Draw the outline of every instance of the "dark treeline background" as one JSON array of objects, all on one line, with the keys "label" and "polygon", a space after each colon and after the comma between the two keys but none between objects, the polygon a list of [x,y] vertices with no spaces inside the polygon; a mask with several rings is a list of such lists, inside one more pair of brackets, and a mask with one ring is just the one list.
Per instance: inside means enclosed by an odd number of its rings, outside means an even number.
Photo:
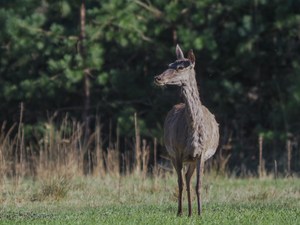
[{"label": "dark treeline background", "polygon": [[[55,1],[43,0],[0,0],[0,123],[6,123],[7,129],[20,119],[21,110],[26,140],[31,143],[38,142],[46,128],[47,121],[62,118],[67,114],[71,117],[88,124],[91,133],[97,117],[101,119],[103,144],[107,146],[118,138],[121,151],[131,151],[134,147],[135,128],[134,123],[134,113],[137,113],[141,136],[153,145],[153,139],[157,137],[159,151],[163,152],[162,128],[165,115],[172,105],[181,101],[179,89],[174,87],[163,89],[153,86],[153,77],[163,71],[167,64],[175,60],[175,46],[178,42],[186,52],[192,48],[196,56],[196,72],[202,102],[215,114],[220,126],[221,136],[218,154],[230,155],[228,167],[238,173],[246,170],[257,171],[259,151],[259,136],[263,141],[263,156],[266,168],[272,170],[275,161],[281,170],[286,170],[287,146],[291,149],[291,169],[296,172],[300,170],[299,132],[300,124],[300,1],[296,0],[281,1],[255,0],[250,1],[230,0],[172,1],[112,0],[86,1],[60,0]],[[82,8],[85,15],[80,14]]]}]

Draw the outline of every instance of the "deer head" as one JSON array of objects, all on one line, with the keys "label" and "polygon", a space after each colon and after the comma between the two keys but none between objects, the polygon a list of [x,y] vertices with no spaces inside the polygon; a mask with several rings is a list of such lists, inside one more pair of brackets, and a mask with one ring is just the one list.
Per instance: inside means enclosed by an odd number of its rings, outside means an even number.
[{"label": "deer head", "polygon": [[184,58],[184,55],[181,49],[177,43],[176,50],[177,60],[169,65],[167,70],[166,70],[161,74],[157,76],[155,76],[155,83],[160,86],[169,85],[174,85],[183,86],[187,83],[190,78],[189,78],[193,72],[194,71],[195,61],[195,57],[192,50],[191,49],[188,53],[188,58]]}]

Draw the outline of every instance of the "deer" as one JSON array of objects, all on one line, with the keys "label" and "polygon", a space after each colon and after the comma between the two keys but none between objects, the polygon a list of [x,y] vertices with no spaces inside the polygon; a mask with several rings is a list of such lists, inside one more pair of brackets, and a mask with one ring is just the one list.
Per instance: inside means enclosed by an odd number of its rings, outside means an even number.
[{"label": "deer", "polygon": [[219,143],[219,126],[213,114],[201,103],[196,80],[195,65],[195,56],[192,49],[189,51],[186,59],[180,47],[177,43],[176,50],[177,60],[169,64],[167,69],[162,73],[154,77],[155,84],[159,86],[174,85],[181,87],[181,91],[184,102],[175,105],[167,114],[164,124],[164,140],[166,149],[170,159],[176,171],[178,180],[178,216],[182,215],[183,169],[186,168],[185,179],[188,202],[188,216],[192,216],[192,209],[190,183],[195,170],[196,170],[196,185],[195,189],[197,198],[198,215],[202,215],[202,208],[201,191],[204,169],[204,165],[205,161],[212,157],[215,153]]}]

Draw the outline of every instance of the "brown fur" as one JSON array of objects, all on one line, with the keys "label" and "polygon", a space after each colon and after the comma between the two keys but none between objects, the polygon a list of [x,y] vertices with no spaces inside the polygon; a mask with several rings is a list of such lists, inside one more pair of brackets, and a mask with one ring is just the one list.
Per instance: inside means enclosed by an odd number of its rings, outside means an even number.
[{"label": "brown fur", "polygon": [[[160,75],[155,77],[156,84],[161,85],[176,85],[181,86],[183,95],[184,103],[177,104],[169,112],[166,118],[164,126],[164,134],[165,146],[176,171],[178,176],[178,185],[179,189],[178,202],[178,215],[182,215],[182,202],[183,180],[182,170],[184,162],[187,166],[187,170],[185,176],[187,189],[189,216],[192,214],[190,188],[190,180],[196,168],[197,173],[196,190],[198,209],[198,214],[201,214],[202,208],[200,192],[202,181],[204,166],[204,162],[212,156],[213,156],[217,148],[219,141],[219,130],[218,125],[213,114],[201,103],[197,86],[194,69],[195,61],[195,57],[192,51],[189,52],[188,59],[185,59],[178,44],[176,48],[177,61],[170,67]],[[182,65],[189,65],[184,68],[181,65],[181,61],[189,60],[191,64],[182,63]],[[179,67],[174,69],[174,65]]]}]

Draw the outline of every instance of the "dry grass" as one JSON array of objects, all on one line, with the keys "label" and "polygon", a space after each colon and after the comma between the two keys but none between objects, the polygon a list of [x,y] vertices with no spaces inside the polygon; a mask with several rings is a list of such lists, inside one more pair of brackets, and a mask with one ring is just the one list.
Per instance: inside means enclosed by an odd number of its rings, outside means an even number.
[{"label": "dry grass", "polygon": [[[132,144],[133,150],[121,154],[119,148],[119,137],[116,137],[117,143],[109,143],[109,147],[105,148],[103,144],[101,125],[98,119],[93,132],[84,141],[84,125],[66,116],[59,122],[54,121],[54,115],[47,123],[43,124],[41,133],[32,139],[32,137],[36,132],[33,130],[30,138],[26,139],[25,128],[21,109],[20,122],[7,128],[6,123],[2,123],[0,131],[0,177],[0,188],[3,187],[5,180],[9,180],[17,187],[23,180],[29,178],[41,182],[40,190],[31,197],[37,201],[43,200],[49,198],[59,199],[67,196],[70,186],[69,182],[75,178],[82,177],[87,175],[95,177],[104,177],[108,175],[112,177],[130,176],[135,175],[145,180],[151,170],[154,183],[171,170],[170,167],[166,167],[157,163],[157,140],[154,139],[152,144],[143,139],[140,134],[138,124],[138,119],[135,113],[134,119],[135,138]],[[217,176],[228,177],[233,175],[228,172],[228,162],[231,156],[232,145],[229,139],[228,142],[221,147],[214,158],[207,163],[207,171],[213,176]],[[149,166],[151,151],[155,157],[153,166]],[[261,178],[273,176],[265,172],[263,176],[260,172]],[[260,152],[262,152],[262,143],[260,146]],[[276,169],[275,178],[278,177]],[[163,161],[160,157],[160,162]]]},{"label": "dry grass", "polygon": [[87,141],[83,141],[83,134],[84,128],[82,124],[65,117],[58,128],[52,120],[44,124],[42,137],[39,137],[37,143],[32,142],[32,140],[26,140],[24,136],[24,126],[21,122],[18,126],[16,124],[9,128],[3,122],[0,134],[0,173],[1,177],[25,177],[29,176],[36,177],[48,177],[54,174],[63,174],[68,176],[73,175],[80,176],[86,173],[90,174],[103,175],[107,173],[112,174],[119,174],[121,169],[121,160],[130,165],[126,165],[127,171],[131,164],[140,165],[135,169],[139,171],[147,172],[150,152],[145,140],[139,148],[143,150],[141,155],[133,161],[129,160],[134,157],[129,155],[121,156],[118,149],[113,145],[104,150],[101,138],[101,125],[97,124],[94,133],[91,133]]},{"label": "dry grass", "polygon": [[[65,116],[58,127],[51,119],[46,123],[42,134],[35,143],[26,139],[24,123],[20,122],[8,128],[3,122],[0,132],[0,202],[2,206],[0,213],[0,218],[15,224],[17,220],[28,221],[23,224],[31,224],[32,220],[51,221],[55,224],[65,224],[64,217],[73,218],[72,224],[80,222],[87,224],[95,224],[95,220],[100,224],[125,224],[132,223],[135,217],[134,224],[141,224],[163,218],[158,224],[164,223],[169,224],[184,224],[190,221],[178,221],[175,216],[177,197],[177,185],[176,176],[168,167],[161,165],[155,159],[153,169],[149,167],[150,154],[153,150],[154,155],[158,158],[156,144],[151,148],[151,144],[141,138],[135,119],[136,133],[132,151],[121,154],[118,147],[118,143],[110,144],[108,148],[104,149],[101,137],[101,124],[97,122],[94,132],[89,135],[88,140],[84,141],[83,137],[84,125]],[[238,179],[228,172],[228,161],[231,155],[231,148],[223,147],[217,154],[214,160],[208,161],[204,182],[203,197],[206,220],[218,221],[215,225],[223,222],[223,215],[240,216],[242,220],[247,221],[253,216],[257,216],[257,207],[261,209],[261,214],[257,218],[264,218],[266,213],[271,216],[280,209],[287,206],[286,211],[282,211],[280,215],[290,213],[287,218],[297,215],[300,199],[299,179],[295,178],[283,179],[274,179],[273,174],[266,174],[259,179],[252,175],[246,179]],[[228,218],[228,224],[232,224],[232,219]],[[192,198],[195,203],[195,195],[193,191]],[[194,223],[200,223],[195,216]],[[131,212],[131,217],[123,216]],[[144,220],[145,215],[149,220]]]},{"label": "dry grass", "polygon": [[[29,206],[36,207],[56,204],[60,208],[98,208],[107,207],[113,205],[120,206],[148,205],[167,206],[171,204],[175,215],[177,198],[177,183],[175,174],[168,173],[158,178],[149,178],[143,179],[140,175],[117,176],[106,175],[103,177],[96,177],[92,176],[84,177],[55,177],[44,180],[21,179],[17,185],[12,180],[8,179],[4,181],[1,187],[1,192],[0,201],[3,208],[7,207],[18,208],[25,208]],[[299,179],[292,178],[275,180],[269,178],[263,179],[243,179],[215,177],[207,174],[204,181],[203,197],[204,203],[204,208],[208,205],[252,205],[250,204],[280,205],[290,207],[300,207],[300,198]],[[195,203],[196,196],[193,190],[192,195],[193,203]],[[186,208],[186,193],[184,193],[184,204]]]}]

